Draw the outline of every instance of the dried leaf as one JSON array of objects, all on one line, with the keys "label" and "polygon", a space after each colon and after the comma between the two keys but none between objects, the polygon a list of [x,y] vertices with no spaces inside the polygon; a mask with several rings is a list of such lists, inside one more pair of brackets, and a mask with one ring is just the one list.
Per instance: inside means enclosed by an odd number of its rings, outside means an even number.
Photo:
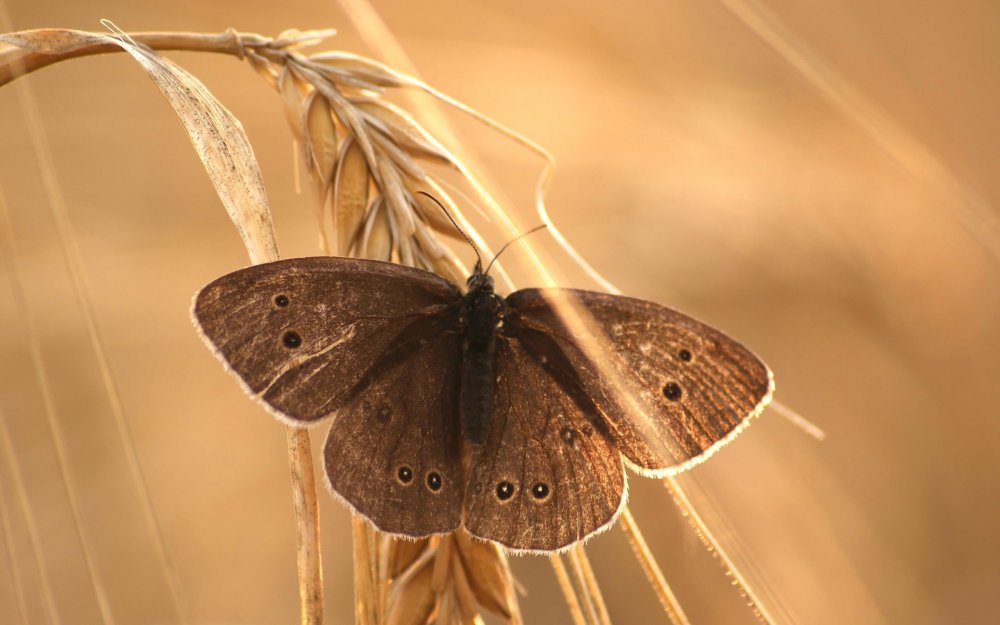
[{"label": "dried leaf", "polygon": [[346,254],[368,207],[369,173],[366,158],[359,145],[352,137],[344,142],[338,165],[334,185],[333,219],[339,254]]},{"label": "dried leaf", "polygon": [[166,59],[151,51],[133,44],[124,33],[120,33],[121,39],[107,37],[107,41],[121,47],[142,65],[179,116],[215,187],[218,194],[237,229],[254,263],[269,262],[279,258],[265,190],[260,170],[252,149],[240,122],[209,91],[198,79]]},{"label": "dried leaf", "polygon": [[338,151],[337,130],[333,120],[331,108],[326,98],[317,92],[313,92],[309,97],[306,104],[306,118],[305,130],[306,144],[311,162],[318,176],[321,189],[325,190],[334,175],[337,162]]},{"label": "dried leaf", "polygon": [[431,586],[432,568],[429,564],[421,569],[416,575],[402,582],[394,594],[394,599],[391,603],[388,614],[387,625],[424,625],[428,620],[437,602],[437,598]]},{"label": "dried leaf", "polygon": [[483,608],[495,614],[510,618],[514,610],[513,604],[515,600],[513,581],[510,575],[509,566],[503,553],[493,544],[475,540],[465,532],[455,532],[456,547],[468,579],[468,583],[478,602]]},{"label": "dried leaf", "polygon": [[4,34],[0,34],[0,42],[19,48],[36,52],[55,55],[64,54],[88,47],[112,44],[117,45],[117,42],[104,35],[69,29],[38,29]]}]

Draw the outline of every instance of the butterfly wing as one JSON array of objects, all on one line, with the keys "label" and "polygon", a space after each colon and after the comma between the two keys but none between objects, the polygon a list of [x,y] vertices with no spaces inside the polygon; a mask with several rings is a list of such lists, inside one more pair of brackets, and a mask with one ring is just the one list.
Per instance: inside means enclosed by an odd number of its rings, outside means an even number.
[{"label": "butterfly wing", "polygon": [[413,538],[455,530],[460,525],[463,487],[457,414],[459,363],[461,355],[461,334],[449,330],[458,318],[445,316],[409,332],[407,337],[393,345],[388,354],[375,364],[378,374],[363,392],[338,411],[326,442],[324,453],[327,480],[331,489],[383,531]]},{"label": "butterfly wing", "polygon": [[472,535],[501,544],[516,551],[537,552],[556,551],[600,531],[612,523],[624,501],[625,479],[620,455],[590,405],[556,382],[547,364],[561,357],[557,346],[543,335],[513,337],[500,335],[497,346],[494,411],[485,444],[472,446],[472,463],[465,496],[465,527]]},{"label": "butterfly wing", "polygon": [[453,285],[431,273],[384,262],[333,257],[316,257],[285,260],[248,267],[226,275],[210,283],[195,296],[193,318],[212,350],[245,385],[245,389],[280,417],[295,422],[312,422],[332,414],[370,381],[373,365],[398,338],[429,319],[446,313],[459,304],[460,293]]},{"label": "butterfly wing", "polygon": [[462,493],[456,428],[458,363],[461,355],[458,315],[461,294],[453,285],[428,272],[376,261],[325,257],[284,260],[238,270],[207,285],[195,298],[193,316],[206,341],[249,391],[279,417],[300,426],[336,413],[325,447],[326,480],[334,493],[384,531],[415,537],[454,530],[460,523]]},{"label": "butterfly wing", "polygon": [[719,331],[682,313],[640,299],[572,289],[527,289],[513,293],[507,300],[510,311],[508,324],[520,332],[545,335],[558,344],[565,360],[553,373],[563,386],[579,387],[606,422],[618,450],[641,471],[655,475],[675,473],[701,461],[742,430],[770,400],[774,382],[769,368],[746,347]]}]

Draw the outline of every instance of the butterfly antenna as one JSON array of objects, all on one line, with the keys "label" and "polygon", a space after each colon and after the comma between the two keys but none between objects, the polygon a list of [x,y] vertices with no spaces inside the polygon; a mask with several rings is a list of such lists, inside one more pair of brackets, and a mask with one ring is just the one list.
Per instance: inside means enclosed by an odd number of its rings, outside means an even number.
[{"label": "butterfly antenna", "polygon": [[502,247],[493,258],[484,272],[484,274],[488,274],[491,267],[501,254],[512,244],[519,241],[527,236],[545,228],[547,228],[547,224],[541,224],[519,235],[504,245]]},{"label": "butterfly antenna", "polygon": [[469,236],[465,233],[442,203],[435,196],[423,191],[417,191],[416,193],[427,197],[440,207],[449,220],[462,235],[473,249],[477,256],[479,266],[482,267],[482,260],[477,247]]}]

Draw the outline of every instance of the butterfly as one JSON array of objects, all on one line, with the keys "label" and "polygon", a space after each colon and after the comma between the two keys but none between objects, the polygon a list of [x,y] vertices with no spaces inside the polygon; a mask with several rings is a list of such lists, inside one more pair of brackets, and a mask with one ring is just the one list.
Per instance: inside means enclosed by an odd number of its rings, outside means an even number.
[{"label": "butterfly", "polygon": [[324,450],[325,473],[330,491],[381,531],[412,539],[464,529],[474,536],[519,552],[555,553],[611,526],[625,502],[626,466],[651,477],[672,474],[702,461],[746,426],[770,400],[774,386],[771,371],[757,356],[727,335],[677,311],[640,299],[574,289],[530,287],[502,297],[478,261],[464,291],[433,273],[388,262],[338,257],[307,257],[254,265],[216,279],[196,294],[192,314],[203,338],[249,393],[285,424],[301,427],[332,418]]}]

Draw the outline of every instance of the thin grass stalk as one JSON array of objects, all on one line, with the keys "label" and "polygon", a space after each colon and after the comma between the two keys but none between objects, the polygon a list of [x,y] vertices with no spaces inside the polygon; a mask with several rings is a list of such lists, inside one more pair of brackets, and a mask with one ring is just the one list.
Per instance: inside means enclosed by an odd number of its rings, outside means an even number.
[{"label": "thin grass stalk", "polygon": [[790,65],[798,75],[817,90],[828,102],[861,128],[888,156],[920,182],[929,186],[942,206],[951,213],[973,239],[996,258],[1000,258],[1000,220],[990,199],[978,192],[964,180],[931,148],[926,145],[843,76],[814,49],[794,33],[766,3],[753,0],[716,0],[780,58]]},{"label": "thin grass stalk", "polygon": [[775,625],[775,621],[768,612],[730,558],[710,531],[674,477],[665,477],[663,482],[674,501],[702,544],[709,552],[720,566],[759,623],[763,625]]},{"label": "thin grass stalk", "polygon": [[667,582],[660,568],[648,546],[635,520],[627,505],[622,511],[620,518],[621,526],[627,537],[637,559],[667,615],[673,625],[691,625],[680,603]]},{"label": "thin grass stalk", "polygon": [[790,423],[817,441],[822,441],[826,439],[826,434],[824,430],[790,407],[779,401],[772,400],[770,404],[771,408]]},{"label": "thin grass stalk", "polygon": [[46,425],[54,447],[58,471],[66,493],[77,538],[80,544],[88,576],[104,625],[115,625],[104,584],[97,566],[93,548],[84,529],[83,517],[77,487],[72,475],[67,445],[60,425],[54,398],[37,331],[32,317],[29,312],[23,286],[24,280],[5,203],[0,202],[0,211],[2,215],[4,241],[2,245],[11,277],[11,295],[27,340],[30,359],[43,402]]},{"label": "thin grass stalk", "polygon": [[578,542],[569,552],[569,557],[579,569],[582,579],[593,602],[598,619],[598,623],[602,625],[610,625],[611,621],[605,600],[598,584],[584,546]]},{"label": "thin grass stalk", "polygon": [[152,539],[159,565],[164,575],[179,621],[182,625],[190,621],[176,568],[170,557],[145,475],[142,469],[131,429],[111,366],[105,341],[98,325],[91,292],[83,268],[82,254],[70,223],[65,199],[59,183],[44,127],[38,115],[38,107],[29,85],[24,84],[18,89],[28,128],[40,165],[50,211],[60,243],[59,247],[69,271],[75,300],[81,313],[104,389],[109,408],[139,500],[145,524]]},{"label": "thin grass stalk", "polygon": [[572,548],[566,552],[564,556],[569,562],[568,573],[576,595],[578,597],[585,616],[588,623],[592,625],[604,625],[600,620],[594,596],[591,592],[579,561]]},{"label": "thin grass stalk", "polygon": [[557,554],[553,554],[549,558],[559,585],[564,597],[574,625],[589,625],[585,617],[580,601],[573,584],[567,571],[561,555]]},{"label": "thin grass stalk", "polygon": [[[26,600],[26,592],[23,582],[20,565],[16,556],[13,538],[13,530],[8,512],[8,502],[2,480],[0,480],[0,533],[2,533],[4,549],[10,560],[10,570],[13,592],[16,598],[16,605],[19,624],[28,625],[28,610]],[[9,439],[7,433],[2,410],[0,410],[0,427],[4,428],[3,437],[5,441]],[[9,448],[9,444],[4,444],[3,448]]]},{"label": "thin grass stalk", "polygon": [[38,527],[28,494],[23,475],[18,464],[12,439],[2,409],[0,409],[0,444],[7,459],[9,474],[12,478],[19,503],[24,517],[32,553],[38,575],[42,598],[42,603],[47,622],[57,625],[61,625],[62,621],[56,606],[55,596],[50,583],[50,578],[41,547],[42,542],[38,532]]}]

